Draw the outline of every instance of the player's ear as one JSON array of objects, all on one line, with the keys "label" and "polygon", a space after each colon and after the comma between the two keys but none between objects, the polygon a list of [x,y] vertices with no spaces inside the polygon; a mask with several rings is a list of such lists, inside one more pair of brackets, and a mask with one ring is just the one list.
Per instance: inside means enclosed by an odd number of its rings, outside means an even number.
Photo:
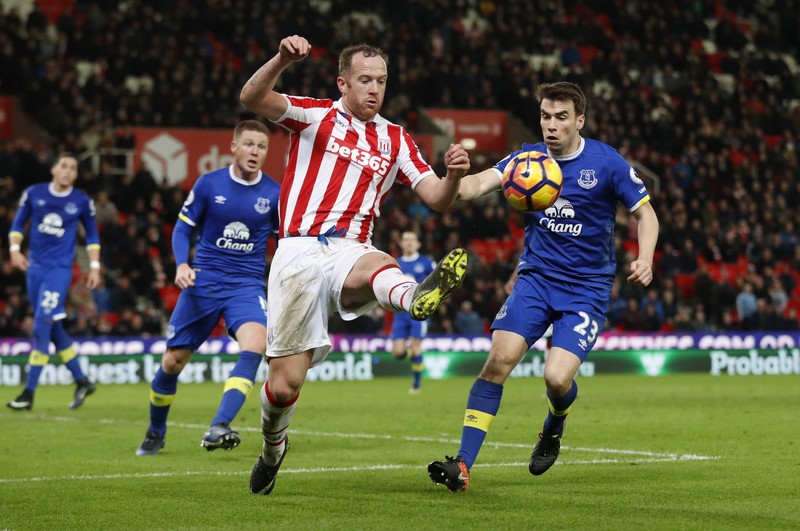
[{"label": "player's ear", "polygon": [[346,81],[343,77],[339,76],[338,78],[337,76],[337,85],[339,89],[343,96],[345,93],[346,85]]},{"label": "player's ear", "polygon": [[580,130],[584,126],[585,122],[585,115],[580,115],[577,119],[577,129]]},{"label": "player's ear", "polygon": [[231,143],[231,152],[234,153],[235,153],[236,147],[236,142],[234,139]]}]

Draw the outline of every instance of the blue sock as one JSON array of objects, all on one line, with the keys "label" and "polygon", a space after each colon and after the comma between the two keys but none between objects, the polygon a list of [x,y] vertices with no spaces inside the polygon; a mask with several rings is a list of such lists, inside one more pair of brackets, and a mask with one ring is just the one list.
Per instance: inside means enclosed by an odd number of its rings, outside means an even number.
[{"label": "blue sock", "polygon": [[458,454],[463,458],[467,468],[471,468],[479,452],[491,423],[498,411],[502,397],[503,385],[478,378],[473,385],[468,398],[462,431],[461,444]]},{"label": "blue sock", "polygon": [[221,423],[230,424],[244,404],[251,390],[262,358],[260,354],[249,351],[241,351],[234,367],[231,371],[225,384],[221,402],[211,425]]},{"label": "blue sock", "polygon": [[66,363],[65,365],[70,371],[74,378],[76,382],[80,382],[86,380],[86,376],[81,367],[78,361],[77,356]]},{"label": "blue sock", "polygon": [[420,387],[422,373],[424,369],[423,357],[421,353],[418,355],[413,355],[411,358],[411,365],[413,378],[412,385],[412,389],[419,389]]},{"label": "blue sock", "polygon": [[48,363],[50,340],[53,322],[48,319],[42,317],[34,318],[33,332],[34,344],[34,348],[29,357],[29,370],[26,381],[25,389],[33,393],[37,388],[43,368]]},{"label": "blue sock", "polygon": [[57,351],[62,351],[67,349],[73,345],[73,340],[64,329],[62,321],[58,320],[52,324],[51,337],[52,341],[55,345]]},{"label": "blue sock", "polygon": [[562,397],[553,397],[548,390],[547,394],[549,402],[549,411],[544,423],[543,430],[543,435],[557,435],[563,431],[563,426],[571,405],[576,399],[578,391],[577,383],[573,379],[571,389]]},{"label": "blue sock", "polygon": [[174,400],[177,390],[178,374],[169,374],[164,371],[163,367],[159,367],[152,381],[150,395],[150,422],[149,431],[154,431],[158,432],[160,436],[164,436],[166,432],[166,422],[170,407]]},{"label": "blue sock", "polygon": [[42,371],[44,367],[41,365],[29,365],[29,370],[26,381],[25,389],[32,393],[36,390]]},{"label": "blue sock", "polygon": [[73,346],[73,340],[66,332],[61,321],[56,321],[52,323],[51,337],[52,341],[55,345],[57,353],[60,358],[72,375],[76,382],[80,382],[86,380],[86,376],[83,371],[78,361],[76,352]]}]

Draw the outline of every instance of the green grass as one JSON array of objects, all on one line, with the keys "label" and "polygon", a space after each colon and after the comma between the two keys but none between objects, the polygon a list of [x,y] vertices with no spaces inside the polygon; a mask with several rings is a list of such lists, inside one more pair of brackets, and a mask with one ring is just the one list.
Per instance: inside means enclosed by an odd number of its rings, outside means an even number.
[{"label": "green grass", "polygon": [[[221,391],[220,384],[181,385],[172,410],[166,448],[156,457],[137,457],[133,454],[147,427],[147,385],[104,386],[78,411],[67,410],[73,387],[43,387],[37,394],[34,412],[0,411],[0,529],[537,529],[799,529],[800,523],[800,385],[797,377],[713,377],[704,375],[640,376],[607,375],[579,380],[580,394],[569,420],[559,464],[543,476],[533,477],[526,471],[530,449],[546,410],[541,379],[509,380],[501,408],[473,471],[470,492],[454,494],[428,480],[425,464],[456,452],[465,402],[472,378],[425,382],[420,396],[407,395],[408,379],[386,378],[365,382],[309,383],[304,389],[292,424],[291,449],[270,497],[248,495],[248,475],[260,447],[257,394],[253,394],[234,425],[243,433],[243,444],[231,452],[206,452],[198,446],[200,438],[216,408]],[[19,389],[3,388],[7,400]]]}]

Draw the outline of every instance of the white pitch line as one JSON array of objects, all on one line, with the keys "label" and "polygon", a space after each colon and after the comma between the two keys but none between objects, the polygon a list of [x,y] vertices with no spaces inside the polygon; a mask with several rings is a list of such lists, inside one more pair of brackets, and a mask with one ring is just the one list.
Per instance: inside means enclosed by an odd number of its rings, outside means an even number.
[{"label": "white pitch line", "polygon": [[[165,472],[118,474],[47,476],[20,478],[0,478],[0,484],[8,484],[34,482],[86,480],[124,479],[142,479],[205,476],[247,476],[251,471],[228,472],[220,471],[185,471],[183,472]],[[326,467],[282,469],[279,474],[296,474],[346,472],[381,471],[388,470],[419,470],[425,467],[420,465],[394,465],[387,464],[351,467]],[[556,465],[580,465],[648,463],[673,462],[680,460],[671,458],[649,458],[632,460],[618,459],[600,459],[565,461],[556,462]],[[483,463],[475,464],[472,468],[517,467],[526,467],[529,462],[502,462],[500,463]],[[704,457],[704,459],[714,459],[711,457]]]},{"label": "white pitch line", "polygon": [[[291,429],[292,434],[316,437],[347,438],[374,440],[386,440],[412,442],[425,442],[455,444],[460,444],[460,439],[453,439],[442,437],[426,437],[380,434],[332,432],[325,432],[309,430],[299,430]],[[684,461],[717,459],[719,457],[696,454],[682,454],[671,452],[657,452],[608,448],[574,447],[563,445],[562,449],[571,451],[601,453],[649,457],[670,461]],[[93,422],[101,424],[120,424],[129,425],[133,422],[115,419],[79,419],[74,417],[28,414],[33,418],[63,422]],[[483,446],[497,448],[532,448],[531,443],[510,443],[486,441]],[[198,430],[207,430],[207,425],[188,423],[178,423],[168,422],[169,427]],[[236,431],[245,432],[255,432],[260,433],[260,428],[252,427],[238,427]],[[0,414],[0,417],[9,415]]]}]

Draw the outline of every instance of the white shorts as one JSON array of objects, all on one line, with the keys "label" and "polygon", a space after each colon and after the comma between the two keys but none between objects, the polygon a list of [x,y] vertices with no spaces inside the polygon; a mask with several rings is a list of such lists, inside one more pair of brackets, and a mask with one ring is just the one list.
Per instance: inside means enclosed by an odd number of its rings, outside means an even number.
[{"label": "white shorts", "polygon": [[312,366],[319,364],[325,359],[332,345],[328,332],[328,319],[330,308],[335,308],[344,320],[352,320],[366,313],[378,304],[374,301],[354,310],[344,310],[341,305],[341,293],[346,278],[359,258],[369,253],[382,252],[371,245],[343,238],[329,238],[327,245],[312,237],[288,237],[280,240],[270,267],[267,295],[268,315],[267,357],[279,357],[291,355],[313,349]]}]

